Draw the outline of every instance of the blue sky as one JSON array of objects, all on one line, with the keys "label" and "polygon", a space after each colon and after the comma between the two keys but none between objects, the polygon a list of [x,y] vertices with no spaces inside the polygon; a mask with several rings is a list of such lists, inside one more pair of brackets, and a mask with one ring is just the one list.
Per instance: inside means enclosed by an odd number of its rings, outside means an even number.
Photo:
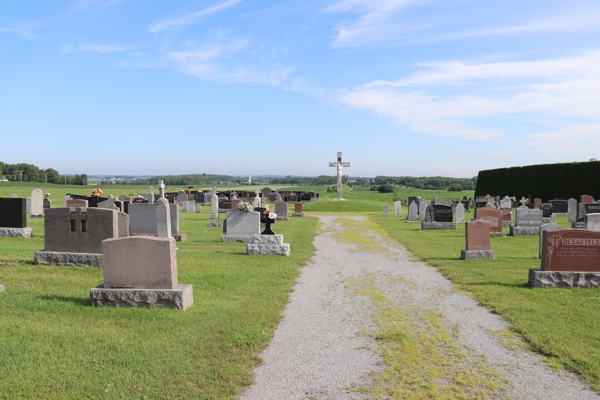
[{"label": "blue sky", "polygon": [[178,174],[193,173],[309,175],[336,174],[328,165],[340,150],[352,166],[344,172],[354,176],[395,175],[472,177],[482,169],[546,163],[582,161],[600,157],[600,17],[599,1],[373,0],[281,1],[241,0],[34,0],[25,2],[3,1],[0,11],[0,162],[25,162],[67,173],[108,174]]}]

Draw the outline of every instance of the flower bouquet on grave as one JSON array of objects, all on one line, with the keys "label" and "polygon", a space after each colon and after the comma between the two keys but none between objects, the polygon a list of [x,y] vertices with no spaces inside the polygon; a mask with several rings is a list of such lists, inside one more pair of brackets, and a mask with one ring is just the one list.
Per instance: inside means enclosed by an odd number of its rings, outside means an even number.
[{"label": "flower bouquet on grave", "polygon": [[92,190],[92,196],[95,197],[99,197],[103,195],[104,194],[102,190],[100,188],[96,188]]},{"label": "flower bouquet on grave", "polygon": [[244,212],[249,212],[253,211],[253,207],[248,203],[244,202],[242,202],[238,204],[237,209]]},{"label": "flower bouquet on grave", "polygon": [[50,195],[50,194],[49,192],[45,192],[43,193],[44,199],[48,199]]},{"label": "flower bouquet on grave", "polygon": [[266,224],[265,230],[261,233],[264,235],[275,235],[275,233],[271,228],[271,224],[273,224],[276,222],[277,214],[269,210],[265,210],[263,213],[265,220],[265,226]]}]

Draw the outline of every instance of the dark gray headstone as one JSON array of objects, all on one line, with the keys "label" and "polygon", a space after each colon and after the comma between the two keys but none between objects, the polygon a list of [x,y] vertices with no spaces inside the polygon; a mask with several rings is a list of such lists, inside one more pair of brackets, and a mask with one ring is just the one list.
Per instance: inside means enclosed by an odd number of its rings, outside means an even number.
[{"label": "dark gray headstone", "polygon": [[0,198],[0,227],[13,228],[23,228],[27,227],[26,210],[27,206],[25,198]]}]

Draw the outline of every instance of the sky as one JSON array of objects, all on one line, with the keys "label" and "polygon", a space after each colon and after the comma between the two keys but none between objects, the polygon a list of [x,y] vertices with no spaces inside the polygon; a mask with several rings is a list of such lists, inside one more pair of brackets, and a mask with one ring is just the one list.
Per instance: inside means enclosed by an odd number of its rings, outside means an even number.
[{"label": "sky", "polygon": [[32,0],[0,2],[0,161],[11,163],[25,162],[67,174],[149,175],[206,173],[240,175],[336,175],[328,165],[340,150],[351,166],[343,171],[350,176],[446,176],[471,178],[481,170],[514,166],[600,159],[600,18],[600,2],[593,0],[281,0]]}]

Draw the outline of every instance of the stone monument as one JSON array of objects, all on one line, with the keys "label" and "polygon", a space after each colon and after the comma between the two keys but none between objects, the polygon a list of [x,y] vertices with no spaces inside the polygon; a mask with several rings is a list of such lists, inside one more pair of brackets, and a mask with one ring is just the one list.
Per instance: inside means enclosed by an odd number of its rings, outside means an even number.
[{"label": "stone monument", "polygon": [[329,167],[336,167],[337,189],[337,196],[335,200],[344,200],[342,196],[342,191],[343,171],[343,167],[350,167],[350,163],[342,161],[343,157],[342,152],[337,152],[337,162],[329,162]]}]

